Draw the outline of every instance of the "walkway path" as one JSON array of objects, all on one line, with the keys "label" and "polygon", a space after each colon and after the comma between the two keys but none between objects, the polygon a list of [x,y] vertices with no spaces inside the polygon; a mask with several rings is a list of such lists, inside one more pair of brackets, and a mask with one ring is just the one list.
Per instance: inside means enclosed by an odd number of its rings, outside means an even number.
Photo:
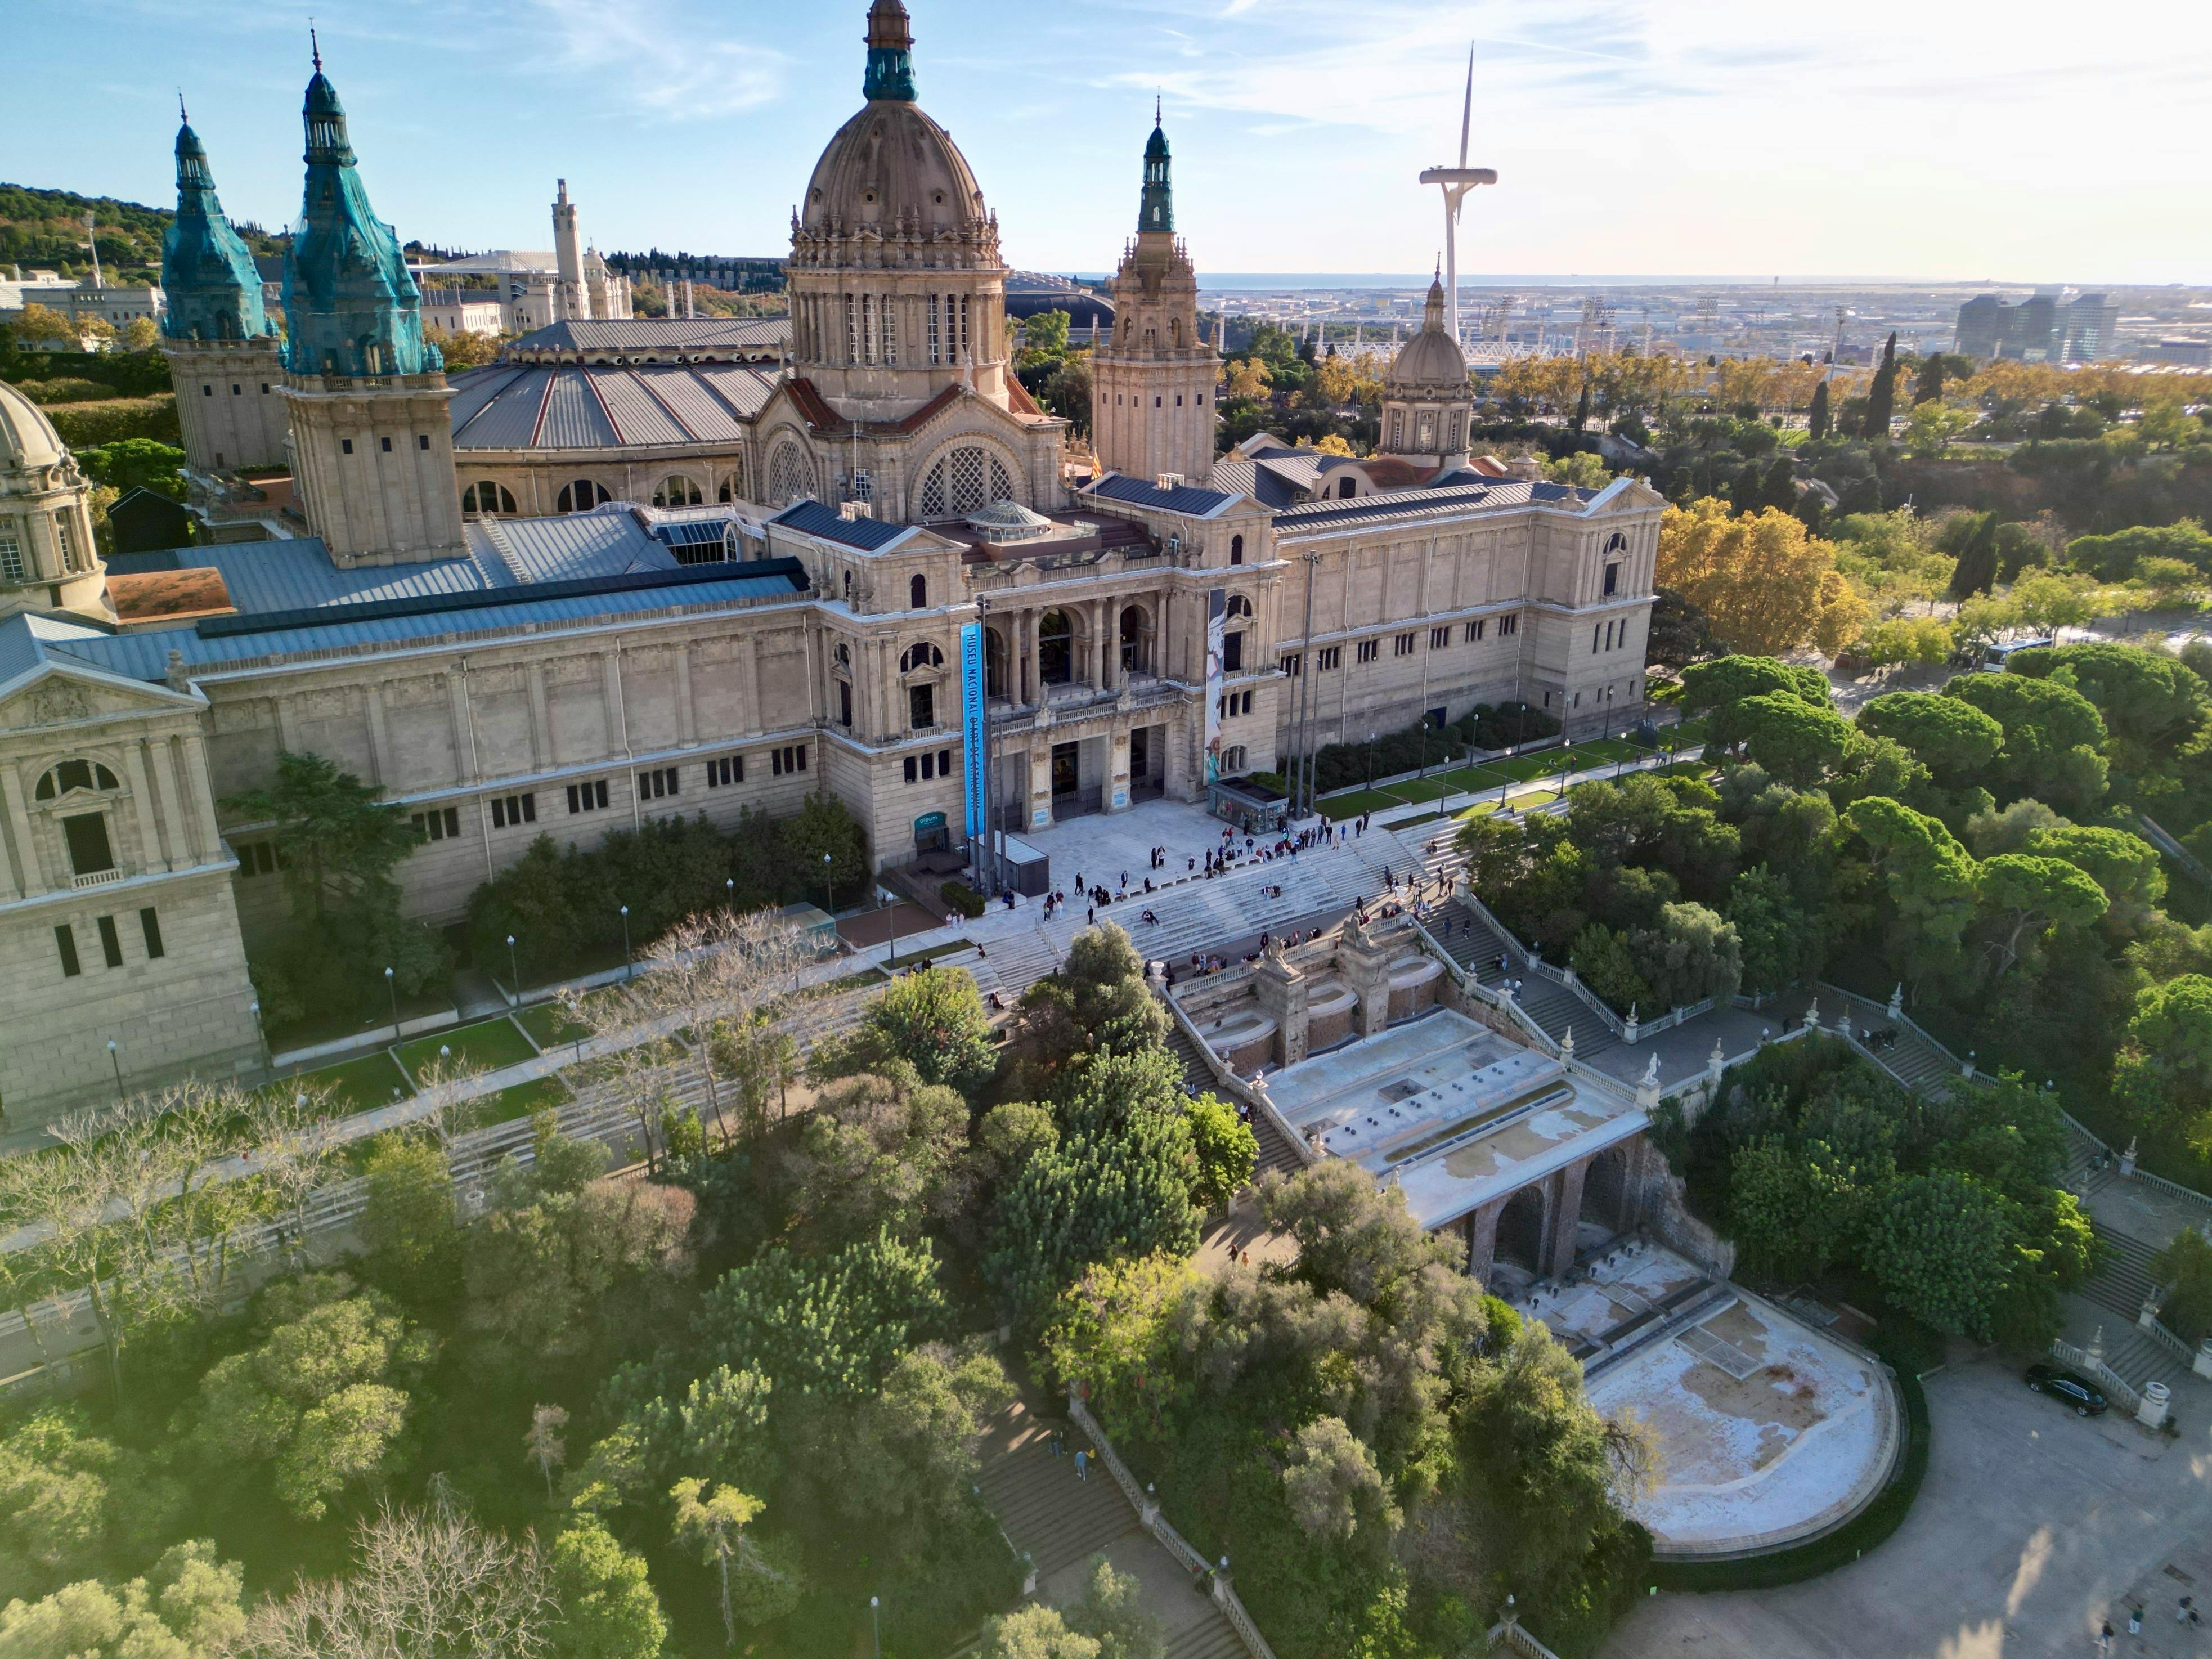
[{"label": "walkway path", "polygon": [[[1246,1649],[1228,1620],[1148,1533],[1079,1429],[1044,1423],[1019,1401],[994,1419],[984,1432],[980,1487],[1011,1543],[1035,1565],[1038,1599],[1062,1607],[1080,1600],[1089,1581],[1091,1559],[1101,1554],[1139,1581],[1145,1609],[1158,1622],[1166,1638],[1166,1659],[1245,1659]],[[1054,1426],[1063,1427],[1060,1455],[1053,1452]],[[1085,1453],[1085,1478],[1076,1478],[1077,1452]]]}]

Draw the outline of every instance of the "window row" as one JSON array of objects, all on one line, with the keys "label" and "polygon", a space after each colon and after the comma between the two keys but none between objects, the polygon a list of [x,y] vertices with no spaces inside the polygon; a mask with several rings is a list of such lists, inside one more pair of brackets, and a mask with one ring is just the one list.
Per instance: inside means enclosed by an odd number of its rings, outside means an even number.
[{"label": "window row", "polygon": [[[31,568],[14,520],[0,521],[0,581],[21,584],[31,579]],[[73,533],[69,516],[65,513],[54,514],[48,521],[63,572],[76,573],[89,568],[89,553]]]},{"label": "window row", "polygon": [[[203,383],[203,397],[212,398],[215,394],[213,384]],[[230,386],[231,396],[242,396],[242,386],[238,383],[232,383]],[[259,383],[259,394],[264,396],[269,395],[272,390],[270,383]]]},{"label": "window row", "polygon": [[[121,934],[112,915],[96,917],[94,926],[104,963],[108,969],[118,969],[125,965]],[[83,970],[73,923],[61,923],[53,927],[63,977],[79,977]],[[165,957],[166,950],[156,908],[149,906],[137,912],[146,959],[157,960]]]},{"label": "window row", "polygon": [[1227,693],[1217,702],[1218,712],[1221,718],[1251,714],[1254,706],[1254,693],[1249,690]]},{"label": "window row", "polygon": [[[1380,659],[1380,637],[1355,641],[1355,663],[1371,664]],[[1418,646],[1418,630],[1407,630],[1392,635],[1394,656],[1413,655]],[[1317,647],[1317,672],[1332,672],[1341,666],[1341,647]],[[1290,653],[1279,658],[1279,669],[1285,677],[1298,678],[1304,672],[1304,653]],[[1484,640],[1489,619],[1475,619],[1464,623],[1461,639],[1462,643],[1476,643]],[[1427,641],[1431,649],[1448,649],[1453,642],[1451,625],[1431,626]],[[1496,617],[1498,635],[1504,638],[1517,634],[1518,614]],[[1626,641],[1626,623],[1620,623],[1621,642]]]},{"label": "window row", "polygon": [[903,761],[903,780],[908,784],[954,775],[955,768],[952,749],[945,748],[932,751],[924,751],[919,755],[908,755]]},{"label": "window row", "polygon": [[[416,434],[417,450],[427,452],[431,448],[430,438],[428,434]],[[341,438],[340,442],[341,454],[350,455],[355,453],[354,441],[350,438]],[[391,435],[381,435],[379,440],[381,453],[389,453],[394,449]]]},{"label": "window row", "polygon": [[[536,793],[520,792],[489,797],[492,829],[510,829],[538,823]],[[459,808],[447,805],[412,814],[410,821],[421,842],[432,842],[458,838],[462,831]],[[681,768],[668,766],[640,769],[635,775],[637,799],[642,801],[665,799],[681,795]],[[573,816],[607,810],[611,799],[607,779],[581,780],[564,786],[568,813]],[[258,842],[237,846],[241,877],[270,874],[280,866],[272,842]],[[716,789],[742,784],[746,777],[743,756],[715,757],[704,763],[705,787]],[[807,744],[784,745],[770,752],[774,775],[805,771]]]},{"label": "window row", "polygon": [[1592,653],[1595,654],[1620,648],[1627,644],[1631,631],[1628,618],[1621,618],[1593,626]]}]

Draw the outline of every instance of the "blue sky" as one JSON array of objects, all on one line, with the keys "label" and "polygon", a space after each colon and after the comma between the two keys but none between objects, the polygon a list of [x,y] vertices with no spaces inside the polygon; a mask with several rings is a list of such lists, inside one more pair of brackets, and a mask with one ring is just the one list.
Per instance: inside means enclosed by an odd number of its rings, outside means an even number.
[{"label": "blue sky", "polygon": [[[2212,20],[2181,0],[1856,0],[1848,9],[1752,0],[1098,0],[1071,9],[1000,0],[913,0],[921,100],[969,155],[1016,264],[1053,270],[1109,268],[1135,214],[1139,155],[1158,87],[1176,154],[1178,222],[1204,272],[1425,270],[1439,246],[1441,208],[1413,176],[1455,151],[1468,46],[1476,51],[1473,161],[1503,175],[1465,210],[1463,273],[1842,275],[2098,283],[2212,282],[2212,216],[2203,211],[2202,114],[2212,103]],[[232,214],[276,224],[297,212],[307,15],[314,14],[377,210],[405,235],[465,246],[547,246],[553,179],[564,175],[599,246],[778,253],[814,156],[860,100],[864,0],[471,0],[467,1],[4,0],[0,31],[12,64],[0,104],[0,178],[157,202],[169,201],[176,87],[182,85]]]}]

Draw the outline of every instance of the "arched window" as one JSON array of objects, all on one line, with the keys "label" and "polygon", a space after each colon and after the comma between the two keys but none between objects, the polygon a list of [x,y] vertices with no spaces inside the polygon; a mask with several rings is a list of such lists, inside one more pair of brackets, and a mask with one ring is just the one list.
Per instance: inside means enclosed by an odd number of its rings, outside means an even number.
[{"label": "arched window", "polygon": [[839,666],[849,671],[851,664],[849,646],[846,643],[841,642],[835,647],[834,659]]},{"label": "arched window", "polygon": [[909,579],[909,599],[910,608],[915,610],[927,609],[928,605],[927,578],[924,574],[917,573]]},{"label": "arched window", "polygon": [[779,443],[771,455],[768,469],[768,504],[781,509],[802,498],[813,495],[815,489],[812,470],[798,441],[787,438]]},{"label": "arched window", "polygon": [[1243,537],[1240,534],[1232,537],[1230,547],[1229,562],[1232,565],[1242,565],[1244,561]]},{"label": "arched window", "polygon": [[34,799],[40,801],[52,800],[74,790],[111,792],[120,788],[114,774],[103,765],[82,758],[63,761],[42,775],[34,789]]},{"label": "arched window", "polygon": [[718,501],[726,503],[746,499],[746,473],[744,459],[742,454],[734,459],[730,473],[718,485]]},{"label": "arched window", "polygon": [[678,507],[702,505],[703,495],[696,481],[682,475],[674,475],[664,480],[655,487],[651,497],[651,504],[657,507]]},{"label": "arched window", "polygon": [[931,669],[941,667],[945,659],[941,649],[930,642],[920,642],[909,647],[900,658],[900,670],[902,673],[912,672],[919,669]]},{"label": "arched window", "polygon": [[577,479],[562,489],[556,500],[556,511],[562,514],[589,511],[599,504],[612,500],[611,493],[590,479]]},{"label": "arched window", "polygon": [[1608,538],[1603,550],[1604,556],[1608,557],[1627,552],[1628,540],[1624,532],[1616,531]]},{"label": "arched window", "polygon": [[998,456],[978,445],[963,445],[954,448],[933,465],[925,474],[920,495],[918,515],[923,519],[963,516],[997,501],[1019,499],[1012,474]]},{"label": "arched window", "polygon": [[1140,606],[1130,605],[1121,610],[1118,627],[1118,640],[1121,668],[1127,672],[1149,672],[1151,665],[1151,629],[1146,614]]},{"label": "arched window", "polygon": [[513,516],[518,511],[513,495],[502,486],[491,480],[484,480],[469,487],[463,494],[462,510],[467,515],[501,514]]},{"label": "arched window", "polygon": [[1237,744],[1225,747],[1222,751],[1221,766],[1223,772],[1229,774],[1241,774],[1247,769],[1248,753],[1246,745]]},{"label": "arched window", "polygon": [[1046,685],[1070,684],[1073,673],[1073,625],[1067,611],[1057,608],[1042,612],[1037,622],[1036,648],[1039,681]]},{"label": "arched window", "polygon": [[1225,614],[1227,618],[1249,617],[1253,615],[1253,608],[1248,598],[1242,594],[1231,594],[1226,601]]}]

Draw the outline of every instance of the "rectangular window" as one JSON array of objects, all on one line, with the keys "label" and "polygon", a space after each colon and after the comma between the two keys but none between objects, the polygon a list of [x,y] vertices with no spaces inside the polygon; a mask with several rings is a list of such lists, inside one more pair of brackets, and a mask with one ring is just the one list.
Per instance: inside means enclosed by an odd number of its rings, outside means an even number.
[{"label": "rectangular window", "polygon": [[860,333],[856,296],[848,293],[844,296],[847,338],[847,362],[856,363],[860,361]]},{"label": "rectangular window", "polygon": [[772,775],[781,776],[791,774],[801,774],[806,770],[806,744],[783,745],[771,751]]},{"label": "rectangular window", "polygon": [[882,356],[885,366],[896,368],[898,363],[896,296],[884,295],[879,303],[879,330]]},{"label": "rectangular window", "polygon": [[930,781],[936,775],[933,752],[925,751],[920,757],[920,771],[922,781]]},{"label": "rectangular window", "polygon": [[707,762],[707,781],[708,787],[723,787],[742,783],[744,780],[743,757],[724,757]]},{"label": "rectangular window", "polygon": [[82,970],[71,927],[66,923],[55,926],[54,933],[64,977],[77,977]]},{"label": "rectangular window", "polygon": [[1360,664],[1372,663],[1379,656],[1379,641],[1370,639],[1358,642],[1356,649],[1356,661]]},{"label": "rectangular window", "polygon": [[840,708],[840,724],[849,729],[853,723],[852,687],[848,682],[840,680],[838,685]]},{"label": "rectangular window", "polygon": [[1224,667],[1225,672],[1235,672],[1243,669],[1243,647],[1245,635],[1242,631],[1227,635],[1224,641]]},{"label": "rectangular window", "polygon": [[391,437],[386,435],[380,438],[380,446],[382,453],[391,453],[392,447]]},{"label": "rectangular window", "polygon": [[234,396],[237,396],[241,395],[241,386],[237,383],[233,383],[232,390]]},{"label": "rectangular window", "polygon": [[1317,653],[1318,660],[1317,665],[1320,672],[1331,672],[1340,668],[1341,654],[1341,647],[1322,647]]},{"label": "rectangular window", "polygon": [[74,875],[83,876],[103,872],[116,868],[104,814],[95,812],[67,817],[61,822]]},{"label": "rectangular window", "polygon": [[1516,614],[1500,617],[1498,620],[1498,634],[1502,637],[1517,635],[1519,616]]},{"label": "rectangular window", "polygon": [[64,570],[74,570],[78,567],[67,518],[58,515],[53,522],[57,545]]},{"label": "rectangular window", "polygon": [[943,777],[951,777],[953,772],[952,751],[947,747],[938,751],[938,769],[939,775]]},{"label": "rectangular window", "polygon": [[1468,643],[1479,642],[1484,638],[1486,622],[1479,619],[1466,623],[1464,629],[1464,642]]},{"label": "rectangular window", "polygon": [[919,757],[909,755],[903,759],[903,779],[906,783],[912,784],[919,781],[920,775],[919,769],[920,763]]},{"label": "rectangular window", "polygon": [[963,361],[967,360],[969,345],[969,296],[963,294],[958,297],[958,322],[957,338],[958,352]]},{"label": "rectangular window", "polygon": [[148,959],[161,959],[166,954],[156,909],[149,907],[140,909],[139,915]]},{"label": "rectangular window", "polygon": [[534,794],[516,794],[493,798],[491,803],[493,825],[495,829],[511,827],[536,821]]},{"label": "rectangular window", "polygon": [[1301,678],[1304,671],[1304,653],[1295,653],[1281,658],[1279,665],[1280,672],[1290,678]]},{"label": "rectangular window", "polygon": [[418,434],[418,450],[427,452],[430,447],[430,441],[428,434]]},{"label": "rectangular window", "polygon": [[1597,653],[1601,647],[1601,638],[1603,632],[1602,625],[1594,623],[1592,646],[1593,654]]},{"label": "rectangular window", "polygon": [[351,455],[353,452],[353,443],[349,438],[341,439],[341,453],[344,455]]},{"label": "rectangular window", "polygon": [[1619,590],[1620,564],[1617,562],[1607,563],[1604,568],[1602,593],[1608,597],[1615,595]]},{"label": "rectangular window", "polygon": [[910,726],[916,729],[926,729],[934,725],[934,687],[927,684],[909,687],[909,703]]},{"label": "rectangular window", "polygon": [[1411,655],[1416,648],[1416,636],[1413,632],[1408,631],[1396,635],[1394,638],[1394,656]]},{"label": "rectangular window", "polygon": [[212,398],[212,385],[209,383],[204,383],[203,389],[204,398]]},{"label": "rectangular window", "polygon": [[264,396],[269,395],[270,389],[270,383],[260,383],[260,393]]},{"label": "rectangular window", "polygon": [[97,918],[96,926],[106,964],[109,969],[119,969],[125,963],[118,931],[112,915],[103,915]]},{"label": "rectangular window", "polygon": [[865,294],[860,296],[862,362],[874,362],[876,356],[875,306],[873,295]]},{"label": "rectangular window", "polygon": [[568,811],[573,815],[605,809],[609,800],[607,785],[605,780],[592,780],[567,786]]},{"label": "rectangular window", "polygon": [[458,808],[448,807],[411,815],[411,822],[419,836],[428,842],[437,842],[450,838],[458,838],[460,833]]},{"label": "rectangular window", "polygon": [[927,296],[927,330],[928,362],[931,366],[939,366],[941,362],[939,305],[940,296],[933,293]]},{"label": "rectangular window", "polygon": [[12,530],[0,526],[0,580],[20,584],[26,579],[26,570],[20,544]]},{"label": "rectangular window", "polygon": [[678,791],[678,771],[675,767],[641,770],[636,776],[640,799],[657,799],[677,794]]},{"label": "rectangular window", "polygon": [[1451,642],[1451,629],[1447,626],[1433,627],[1430,631],[1430,648],[1434,649],[1448,648]]}]

